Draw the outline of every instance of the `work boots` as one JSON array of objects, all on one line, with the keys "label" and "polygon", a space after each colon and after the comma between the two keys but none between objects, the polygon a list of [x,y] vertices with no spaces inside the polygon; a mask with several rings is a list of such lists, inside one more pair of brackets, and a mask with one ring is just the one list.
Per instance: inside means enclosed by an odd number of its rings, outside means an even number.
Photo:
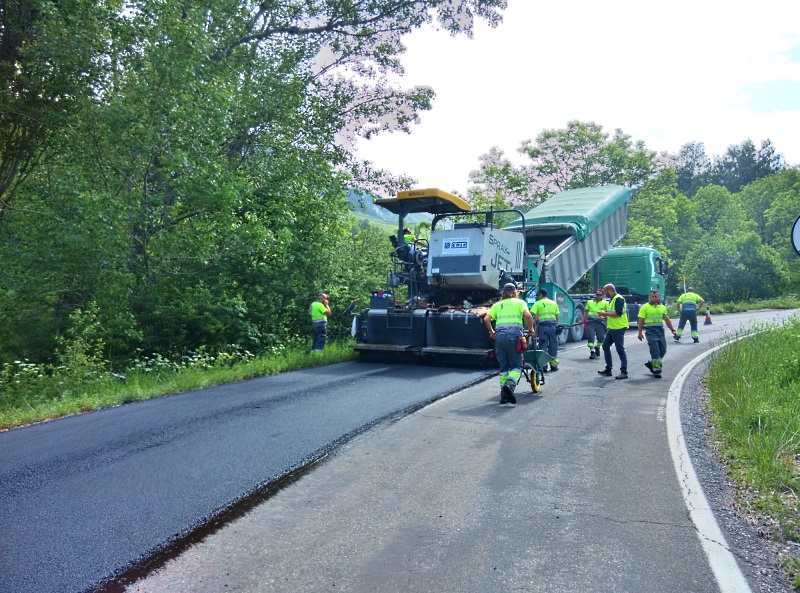
[{"label": "work boots", "polygon": [[590,356],[589,358],[590,360],[595,359],[598,357],[594,350],[591,350],[590,348]]},{"label": "work boots", "polygon": [[600,356],[600,346],[596,346],[594,349],[596,357],[599,358]]},{"label": "work boots", "polygon": [[501,403],[507,403],[516,404],[517,402],[514,393],[516,386],[516,382],[510,379],[503,386],[501,390]]}]

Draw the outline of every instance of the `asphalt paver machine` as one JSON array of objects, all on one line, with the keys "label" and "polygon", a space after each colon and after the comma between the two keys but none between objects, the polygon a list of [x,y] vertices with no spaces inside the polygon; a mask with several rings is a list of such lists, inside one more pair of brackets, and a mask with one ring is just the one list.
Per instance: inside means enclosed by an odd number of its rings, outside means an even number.
[{"label": "asphalt paver machine", "polygon": [[[398,216],[398,229],[385,289],[372,292],[369,308],[355,316],[353,323],[354,348],[363,359],[417,357],[446,360],[465,364],[493,363],[493,345],[483,323],[483,317],[493,302],[500,298],[500,288],[507,282],[516,282],[531,303],[539,286],[546,287],[561,309],[561,322],[571,326],[584,314],[581,304],[566,293],[625,234],[628,202],[632,195],[632,190],[619,186],[606,186],[561,192],[526,213],[519,210],[485,211],[476,212],[461,198],[438,189],[403,190],[394,198],[373,201]],[[410,214],[425,212],[433,215],[430,239],[405,242],[403,238],[404,220]],[[498,214],[513,214],[514,221],[502,228],[494,224]]]}]

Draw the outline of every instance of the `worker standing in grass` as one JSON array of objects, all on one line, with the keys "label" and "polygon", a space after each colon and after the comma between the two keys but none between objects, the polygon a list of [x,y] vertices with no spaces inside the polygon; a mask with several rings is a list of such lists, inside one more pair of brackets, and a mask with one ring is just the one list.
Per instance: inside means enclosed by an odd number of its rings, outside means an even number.
[{"label": "worker standing in grass", "polygon": [[699,337],[697,323],[697,310],[703,306],[704,300],[697,294],[693,292],[693,288],[691,286],[678,298],[677,305],[680,312],[680,317],[677,332],[674,338],[676,342],[680,340],[687,321],[690,323],[691,334],[694,343],[699,343]]},{"label": "worker standing in grass", "polygon": [[662,361],[667,350],[667,346],[663,324],[667,326],[675,337],[676,332],[668,315],[666,307],[660,303],[660,296],[657,290],[651,290],[649,296],[649,302],[641,307],[638,316],[638,338],[641,342],[644,338],[643,329],[650,351],[651,360],[645,364],[655,378],[661,378],[662,366]]},{"label": "worker standing in grass", "polygon": [[587,302],[585,306],[584,315],[584,322],[586,329],[588,342],[588,346],[590,350],[590,359],[595,359],[600,357],[600,344],[602,344],[605,335],[606,327],[605,320],[599,314],[600,311],[607,311],[609,302],[604,299],[604,294],[602,289],[596,290],[596,298]]},{"label": "worker standing in grass", "polygon": [[546,370],[553,371],[557,371],[559,363],[557,358],[558,350],[557,328],[558,324],[559,310],[557,303],[547,297],[548,293],[546,289],[540,288],[537,293],[537,299],[531,307],[530,311],[535,320],[539,338],[539,345],[540,349],[546,352],[551,356],[551,360]]},{"label": "worker standing in grass", "polygon": [[604,376],[612,376],[613,361],[610,349],[613,343],[620,358],[620,373],[614,379],[628,379],[627,366],[627,358],[624,346],[625,333],[629,327],[629,322],[627,314],[627,304],[623,296],[616,293],[614,284],[608,284],[603,287],[604,295],[610,299],[608,310],[597,313],[607,320],[607,329],[602,346],[605,360],[605,369],[597,373]]},{"label": "worker standing in grass", "polygon": [[[489,332],[490,338],[495,340],[495,355],[500,368],[499,377],[501,390],[500,397],[500,404],[510,403],[516,405],[515,389],[521,377],[523,364],[523,355],[516,345],[523,336],[523,328],[527,327],[530,336],[534,336],[533,319],[524,301],[518,298],[516,286],[513,282],[503,285],[502,300],[492,305],[489,311],[483,318],[485,326]],[[496,323],[492,328],[492,321]]]},{"label": "worker standing in grass", "polygon": [[332,314],[329,305],[327,293],[319,292],[317,300],[311,303],[309,310],[312,322],[312,353],[321,353],[325,345],[327,334],[327,319]]}]

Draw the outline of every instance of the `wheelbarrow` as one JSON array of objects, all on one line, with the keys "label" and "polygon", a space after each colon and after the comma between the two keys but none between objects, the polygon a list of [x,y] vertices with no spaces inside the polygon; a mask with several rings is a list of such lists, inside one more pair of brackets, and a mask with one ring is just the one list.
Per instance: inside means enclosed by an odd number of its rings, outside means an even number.
[{"label": "wheelbarrow", "polygon": [[525,377],[530,382],[532,393],[538,393],[541,391],[541,387],[545,382],[544,370],[553,358],[546,351],[539,349],[538,337],[528,338],[530,345],[528,349],[523,355],[523,367],[522,371]]}]

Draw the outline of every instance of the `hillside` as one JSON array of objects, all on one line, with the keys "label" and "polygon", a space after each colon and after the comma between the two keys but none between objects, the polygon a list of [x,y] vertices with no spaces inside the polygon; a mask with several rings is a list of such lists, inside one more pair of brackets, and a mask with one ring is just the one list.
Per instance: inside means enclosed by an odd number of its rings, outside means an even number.
[{"label": "hillside", "polygon": [[[385,209],[373,204],[373,196],[367,194],[363,194],[351,189],[348,191],[347,200],[354,212],[359,215],[358,218],[365,217],[369,219],[390,225],[392,230],[396,230],[397,220],[397,216]],[[412,214],[406,217],[407,226],[417,224],[420,222],[431,222],[434,216],[427,214]]]}]

